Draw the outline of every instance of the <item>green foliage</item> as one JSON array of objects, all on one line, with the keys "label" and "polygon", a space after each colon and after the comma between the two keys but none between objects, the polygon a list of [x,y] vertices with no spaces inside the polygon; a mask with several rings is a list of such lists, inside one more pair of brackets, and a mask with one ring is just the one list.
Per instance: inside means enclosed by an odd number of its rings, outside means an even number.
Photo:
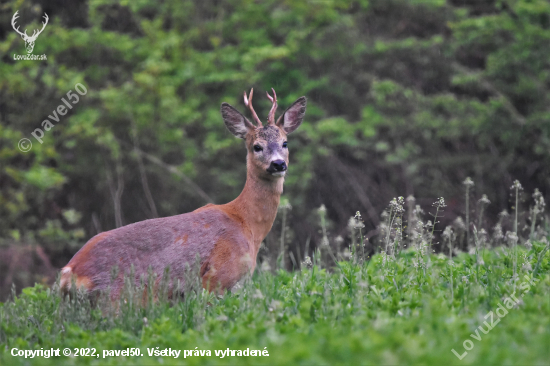
[{"label": "green foliage", "polygon": [[[310,213],[323,203],[327,208],[336,234],[344,231],[348,219],[357,209],[364,213],[368,231],[380,224],[378,214],[392,196],[413,194],[420,200],[442,195],[450,202],[462,201],[462,180],[469,175],[489,198],[491,216],[510,206],[508,186],[518,177],[530,193],[537,186],[545,193],[550,173],[549,72],[550,6],[546,0],[482,1],[458,5],[452,1],[397,0],[292,2],[232,0],[220,1],[76,1],[63,7],[32,0],[6,2],[0,24],[0,242],[26,242],[45,246],[51,256],[65,262],[76,246],[66,251],[68,244],[80,245],[97,232],[156,216],[167,216],[191,211],[211,200],[219,204],[234,199],[243,187],[246,170],[243,145],[224,128],[218,108],[224,100],[243,110],[241,92],[254,86],[258,94],[255,104],[260,116],[267,114],[268,101],[258,95],[274,86],[282,109],[304,94],[309,98],[304,125],[290,137],[291,163],[284,191],[294,208],[289,227],[294,234],[290,249],[295,253],[310,238],[314,248],[322,238],[311,223]],[[10,18],[19,9],[21,23],[32,29],[46,10],[51,20],[36,42],[34,54],[47,54],[47,61],[14,61],[12,55],[25,53],[23,41],[10,27]],[[41,145],[30,134],[44,123],[76,83],[83,83],[89,92],[45,134]],[[454,203],[443,220],[447,223],[464,214],[464,207]],[[28,137],[34,145],[28,153],[18,150],[19,139]],[[276,229],[266,241],[268,249],[276,248]],[[81,220],[71,221],[63,212],[82,214]]]},{"label": "green foliage", "polygon": [[[198,286],[189,288],[183,298],[152,297],[144,303],[132,301],[132,293],[140,295],[140,288],[127,288],[122,301],[114,303],[104,298],[93,308],[88,299],[77,293],[70,299],[61,299],[57,293],[40,285],[24,289],[22,294],[0,306],[0,361],[4,364],[28,364],[28,359],[11,356],[10,349],[95,348],[100,357],[34,358],[32,364],[142,364],[157,362],[176,364],[182,363],[183,351],[179,359],[147,356],[147,348],[183,350],[212,350],[212,357],[187,357],[186,363],[245,364],[345,363],[350,364],[379,363],[384,362],[438,364],[458,362],[451,349],[463,354],[463,340],[471,339],[475,345],[463,361],[474,364],[506,362],[528,364],[544,363],[550,355],[547,347],[550,325],[550,309],[547,297],[550,286],[550,253],[544,251],[549,243],[536,241],[530,249],[519,249],[520,269],[517,281],[512,278],[512,262],[513,250],[502,248],[481,251],[482,265],[476,267],[476,255],[460,254],[452,260],[443,255],[432,256],[426,276],[419,275],[414,263],[418,253],[408,249],[388,264],[384,255],[376,255],[368,262],[343,261],[333,274],[317,266],[292,273],[280,269],[275,275],[259,271],[239,291],[217,297],[207,293]],[[269,357],[215,357],[214,349],[265,349],[269,350]],[[490,310],[499,322],[477,342],[470,337],[485,320]],[[102,350],[121,350],[139,347],[144,356],[102,358]],[[493,312],[511,293],[521,300],[501,319]],[[529,268],[534,268],[538,262],[541,267],[534,286],[520,290],[517,286],[533,275]]]}]

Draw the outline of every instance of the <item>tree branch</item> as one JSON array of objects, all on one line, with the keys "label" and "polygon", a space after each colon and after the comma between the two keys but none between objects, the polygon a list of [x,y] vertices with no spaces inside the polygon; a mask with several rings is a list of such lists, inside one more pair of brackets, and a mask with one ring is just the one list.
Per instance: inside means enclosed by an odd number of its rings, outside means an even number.
[{"label": "tree branch", "polygon": [[149,187],[147,178],[143,162],[142,156],[139,152],[139,144],[135,122],[132,117],[132,135],[134,147],[134,152],[136,152],[136,158],[141,178],[142,186],[153,218],[159,217],[156,206]]},{"label": "tree branch", "polygon": [[138,148],[133,148],[136,153],[141,155],[150,162],[156,165],[161,167],[184,180],[191,188],[195,190],[197,194],[203,198],[207,203],[214,203],[213,199],[207,194],[196,184],[186,175],[179,170],[176,167],[166,163],[161,160],[157,157],[145,152]]},{"label": "tree branch", "polygon": [[509,98],[497,89],[492,82],[491,82],[485,77],[461,65],[454,61],[451,66],[456,72],[468,75],[469,76],[477,77],[479,81],[483,87],[491,92],[495,95],[502,100],[505,109],[509,112],[516,123],[523,126],[526,122],[525,116],[524,118],[509,99]]}]

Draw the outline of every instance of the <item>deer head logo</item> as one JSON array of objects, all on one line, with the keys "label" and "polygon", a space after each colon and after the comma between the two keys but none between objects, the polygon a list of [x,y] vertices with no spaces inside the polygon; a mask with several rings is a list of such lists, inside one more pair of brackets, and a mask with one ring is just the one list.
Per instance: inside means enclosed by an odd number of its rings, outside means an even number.
[{"label": "deer head logo", "polygon": [[19,25],[16,29],[16,20],[19,16],[17,10],[12,19],[11,23],[14,30],[22,37],[25,42],[25,46],[28,53],[32,53],[36,39],[42,32],[47,24],[49,19],[46,13],[44,13],[44,17],[45,21],[41,30],[34,30],[33,34],[30,36],[27,35],[27,29],[23,32],[19,31]]}]

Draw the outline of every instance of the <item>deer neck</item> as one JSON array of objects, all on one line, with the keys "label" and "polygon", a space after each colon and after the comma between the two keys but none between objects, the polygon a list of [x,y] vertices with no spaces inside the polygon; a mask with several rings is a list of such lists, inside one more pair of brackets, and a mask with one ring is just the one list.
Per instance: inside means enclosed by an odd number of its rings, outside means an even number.
[{"label": "deer neck", "polygon": [[233,201],[228,204],[235,213],[242,218],[251,231],[256,253],[258,251],[262,241],[271,229],[276,216],[278,207],[283,189],[284,177],[273,179],[263,179],[253,174],[250,169],[247,169],[247,179],[243,190],[239,196]]}]

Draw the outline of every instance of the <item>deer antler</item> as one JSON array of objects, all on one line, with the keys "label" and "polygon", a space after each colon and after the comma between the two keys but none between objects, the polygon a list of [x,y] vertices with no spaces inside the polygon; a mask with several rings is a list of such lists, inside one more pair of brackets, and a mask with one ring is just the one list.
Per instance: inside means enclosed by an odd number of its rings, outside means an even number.
[{"label": "deer antler", "polygon": [[20,30],[19,32],[19,27],[18,25],[16,29],[16,19],[19,17],[18,12],[17,10],[16,13],[13,15],[11,24],[14,30],[23,37],[26,38],[28,38],[28,36],[26,33],[26,28],[25,31],[23,34]]},{"label": "deer antler", "polygon": [[11,22],[13,29],[27,41],[28,40],[33,42],[44,29],[48,23],[49,19],[48,14],[44,13],[45,22],[43,22],[43,26],[41,30],[40,31],[36,30],[34,30],[33,34],[30,36],[27,35],[26,31],[26,28],[24,32],[19,31],[19,26],[16,27],[16,19],[19,18],[18,11],[16,11],[12,18],[12,22]]},{"label": "deer antler", "polygon": [[259,127],[263,127],[263,126],[252,105],[253,91],[253,87],[250,92],[249,96],[247,99],[246,90],[244,93],[244,101],[245,105],[249,108],[255,121],[257,122],[258,126]]},{"label": "deer antler", "polygon": [[272,87],[273,97],[270,96],[268,92],[266,92],[267,96],[272,103],[272,107],[269,113],[268,118],[268,124],[272,124],[271,125],[275,123],[275,113],[278,106],[277,101],[277,97],[274,89]]},{"label": "deer antler", "polygon": [[36,30],[34,30],[33,35],[29,38],[33,39],[35,39],[39,36],[38,35],[42,33],[42,32],[45,28],[48,23],[49,18],[47,14],[45,12],[44,14],[45,22],[41,22],[43,23],[43,26],[41,30],[40,31]]}]

